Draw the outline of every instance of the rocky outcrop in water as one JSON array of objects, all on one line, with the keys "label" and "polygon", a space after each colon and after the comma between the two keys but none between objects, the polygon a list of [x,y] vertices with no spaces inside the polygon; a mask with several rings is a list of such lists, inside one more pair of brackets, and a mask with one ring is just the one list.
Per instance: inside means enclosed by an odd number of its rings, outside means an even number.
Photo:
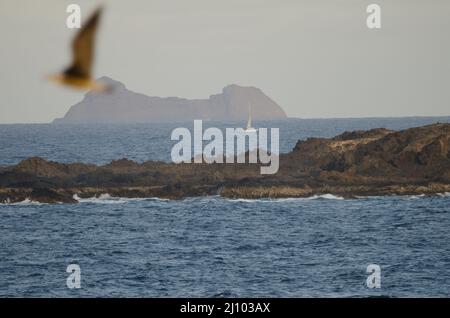
[{"label": "rocky outcrop in water", "polygon": [[191,196],[218,195],[233,198],[257,198],[304,197],[329,193],[345,197],[400,194],[432,194],[450,192],[450,124],[436,124],[400,131],[377,129],[366,131],[347,132],[330,139],[312,138],[298,142],[292,151],[280,156],[280,169],[276,175],[261,175],[259,164],[177,164],[149,161],[141,164],[125,159],[114,161],[107,165],[99,166],[79,163],[65,164],[47,161],[41,158],[28,158],[17,165],[0,169],[0,202],[19,202],[26,199],[50,203],[76,203],[75,195],[81,198],[97,196],[107,193],[112,196],[136,198],[155,197],[175,199]]}]

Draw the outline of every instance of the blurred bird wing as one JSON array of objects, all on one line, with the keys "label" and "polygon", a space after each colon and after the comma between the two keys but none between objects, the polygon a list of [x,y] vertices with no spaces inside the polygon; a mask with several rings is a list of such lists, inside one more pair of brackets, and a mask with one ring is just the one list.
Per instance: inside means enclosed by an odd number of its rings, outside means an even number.
[{"label": "blurred bird wing", "polygon": [[73,58],[72,65],[64,72],[66,75],[87,78],[91,78],[91,69],[93,60],[94,44],[94,40],[97,28],[101,13],[101,8],[98,8],[83,27],[78,33],[74,39],[72,43],[72,50]]}]

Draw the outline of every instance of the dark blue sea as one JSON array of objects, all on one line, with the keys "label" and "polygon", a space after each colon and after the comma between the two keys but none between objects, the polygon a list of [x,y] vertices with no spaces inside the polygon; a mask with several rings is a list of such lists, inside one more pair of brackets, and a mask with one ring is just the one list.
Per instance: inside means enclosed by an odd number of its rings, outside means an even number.
[{"label": "dark blue sea", "polygon": [[[361,297],[378,296],[401,297],[450,297],[450,193],[444,193],[437,196],[399,196],[344,199],[330,195],[299,199],[261,200],[232,200],[215,197],[188,198],[183,200],[137,199],[111,198],[106,194],[99,198],[86,199],[78,204],[50,205],[27,201],[16,204],[0,204],[0,296],[101,297],[260,297]],[[176,124],[94,125],[0,125],[0,165],[11,165],[33,155],[61,162],[84,162],[102,164],[124,157],[141,162],[148,160],[169,160],[171,147],[170,133],[174,127],[189,126],[193,123]],[[438,122],[450,122],[450,117],[431,118],[319,119],[292,119],[284,121],[255,123],[256,127],[280,127],[280,152],[291,151],[297,140],[309,137],[330,137],[345,131],[381,127],[400,129]],[[68,264],[78,264],[81,269],[81,289],[69,289],[66,284]],[[378,264],[381,269],[381,288],[371,289],[366,286],[368,264]],[[237,123],[206,123],[204,126],[235,127]]]}]

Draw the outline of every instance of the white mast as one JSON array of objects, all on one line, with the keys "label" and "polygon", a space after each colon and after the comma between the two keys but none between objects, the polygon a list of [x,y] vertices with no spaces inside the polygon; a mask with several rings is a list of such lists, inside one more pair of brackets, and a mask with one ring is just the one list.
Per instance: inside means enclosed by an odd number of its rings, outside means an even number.
[{"label": "white mast", "polygon": [[252,128],[251,110],[251,105],[249,101],[248,106],[249,106],[248,111],[248,118],[247,127],[246,129],[248,130]]},{"label": "white mast", "polygon": [[248,119],[246,130],[244,130],[248,133],[251,132],[256,132],[256,129],[252,127],[252,123],[251,110],[251,105],[249,101],[248,106],[249,106]]}]

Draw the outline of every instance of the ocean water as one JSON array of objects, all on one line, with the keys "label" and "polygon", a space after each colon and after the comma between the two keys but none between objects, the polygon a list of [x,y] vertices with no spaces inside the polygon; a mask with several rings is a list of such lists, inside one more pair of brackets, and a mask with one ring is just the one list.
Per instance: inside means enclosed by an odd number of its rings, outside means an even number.
[{"label": "ocean water", "polygon": [[[171,147],[178,141],[171,141],[171,131],[177,127],[186,127],[192,131],[193,122],[172,124],[134,124],[68,125],[32,124],[0,125],[0,165],[7,165],[16,164],[22,160],[32,156],[38,156],[60,162],[80,162],[100,164],[105,164],[121,158],[126,158],[140,162],[151,160],[170,161]],[[345,131],[364,130],[381,127],[396,130],[440,122],[450,122],[450,117],[375,118],[369,119],[291,119],[279,121],[259,122],[253,122],[255,127],[280,128],[280,152],[290,152],[298,140],[310,137],[332,137]],[[227,127],[244,127],[247,123],[237,122],[222,123],[212,122],[204,122],[204,128],[213,126],[223,129]]]},{"label": "ocean water", "polygon": [[[50,205],[27,201],[17,204],[0,204],[0,296],[101,297],[259,297],[361,297],[378,296],[401,297],[450,297],[450,193],[438,196],[406,196],[372,197],[347,200],[330,195],[299,199],[230,200],[214,196],[176,200],[111,198],[106,194],[99,198],[87,199],[78,204]],[[170,160],[170,133],[173,125],[133,125],[69,126],[37,125],[0,125],[0,165],[14,164],[27,157],[37,155],[48,159],[66,162],[82,161],[101,164],[124,157],[139,161],[152,160]],[[262,123],[264,127],[280,127],[281,151],[289,151],[299,138],[330,136],[349,130],[383,127],[399,129],[436,122],[450,122],[450,118],[352,119],[328,120],[296,120]],[[368,264],[378,264],[381,268],[381,289],[369,289],[366,285]],[[69,289],[66,285],[68,264],[78,264],[81,269],[81,289]]]}]

